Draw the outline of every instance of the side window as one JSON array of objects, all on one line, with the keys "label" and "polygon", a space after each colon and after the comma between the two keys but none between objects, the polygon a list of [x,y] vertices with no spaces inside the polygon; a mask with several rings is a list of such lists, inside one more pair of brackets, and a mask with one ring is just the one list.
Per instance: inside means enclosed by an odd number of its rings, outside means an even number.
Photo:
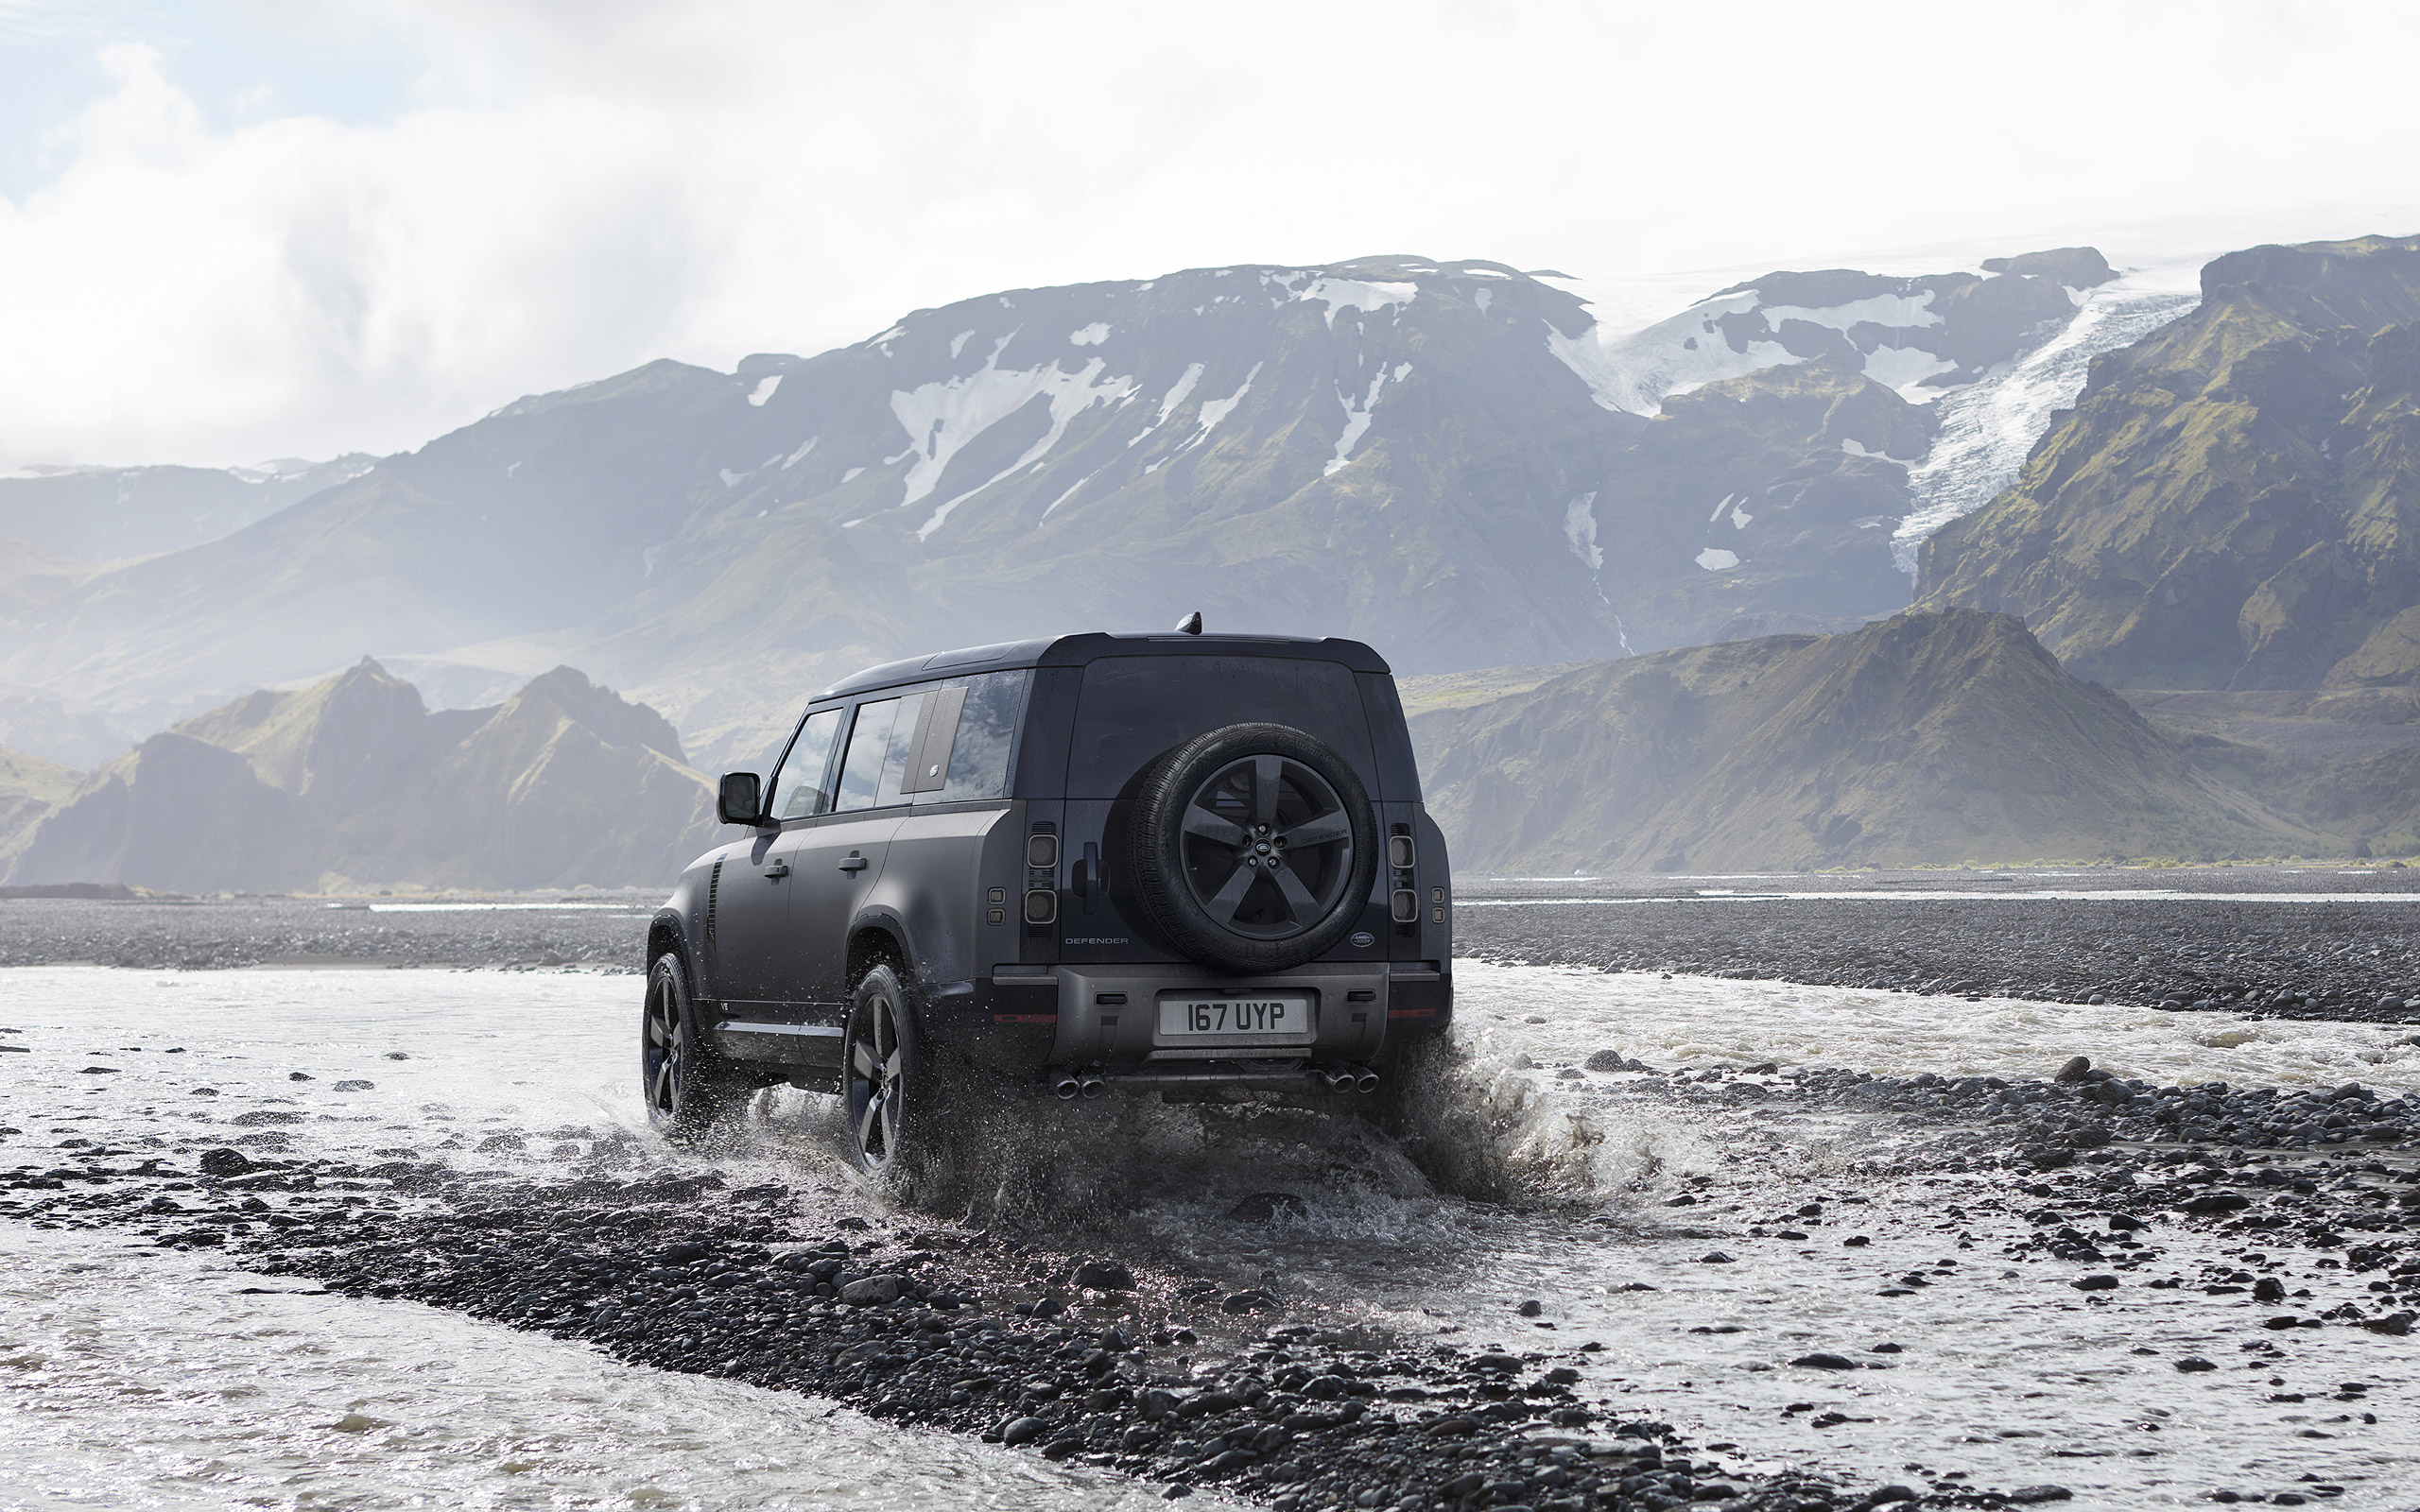
[{"label": "side window", "polygon": [[804,722],[774,781],[768,811],[776,819],[804,818],[831,811],[833,798],[825,782],[830,758],[844,710],[834,708],[812,713]]},{"label": "side window", "polygon": [[1004,799],[1011,789],[1016,732],[1032,673],[1023,669],[955,679],[937,693],[925,738],[917,752],[916,781],[930,784],[915,796],[919,803]]},{"label": "side window", "polygon": [[901,786],[923,694],[865,703],[858,705],[839,779],[837,808],[844,812],[902,803]]}]

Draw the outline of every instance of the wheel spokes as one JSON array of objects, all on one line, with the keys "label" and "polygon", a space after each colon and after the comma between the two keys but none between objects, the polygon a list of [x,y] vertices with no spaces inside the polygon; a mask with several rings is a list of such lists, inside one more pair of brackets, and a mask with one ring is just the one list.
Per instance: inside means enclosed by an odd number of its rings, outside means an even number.
[{"label": "wheel spokes", "polygon": [[1348,839],[1352,836],[1349,816],[1341,810],[1337,810],[1306,820],[1281,833],[1289,847],[1312,847]]},{"label": "wheel spokes", "polygon": [[1223,922],[1233,919],[1257,873],[1257,868],[1238,865],[1214,896],[1207,902],[1207,909],[1214,919]]},{"label": "wheel spokes", "polygon": [[1255,825],[1274,826],[1276,816],[1283,768],[1282,759],[1272,754],[1254,757],[1253,771],[1253,817]]},{"label": "wheel spokes", "polygon": [[876,1146],[870,1141],[882,1111],[883,1098],[878,1089],[870,1088],[864,1109],[858,1121],[856,1136],[860,1150],[871,1152]]},{"label": "wheel spokes", "polygon": [[1250,843],[1249,837],[1239,825],[1198,805],[1188,805],[1184,812],[1182,828],[1185,833],[1207,839],[1239,850],[1245,849]]},{"label": "wheel spokes", "polygon": [[863,1040],[852,1041],[851,1057],[852,1064],[858,1077],[872,1084],[876,1075],[877,1065],[873,1053]]},{"label": "wheel spokes", "polygon": [[1316,915],[1317,902],[1289,865],[1281,864],[1271,868],[1270,876],[1290,906],[1296,920],[1306,923]]}]

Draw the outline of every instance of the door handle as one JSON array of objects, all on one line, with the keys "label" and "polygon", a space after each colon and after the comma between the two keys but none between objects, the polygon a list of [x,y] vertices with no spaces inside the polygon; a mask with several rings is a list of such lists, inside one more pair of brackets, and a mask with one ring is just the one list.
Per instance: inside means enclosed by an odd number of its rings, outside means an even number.
[{"label": "door handle", "polygon": [[854,873],[865,869],[869,864],[868,860],[858,855],[853,854],[838,864],[841,871]]},{"label": "door handle", "polygon": [[768,880],[779,880],[788,875],[791,869],[786,861],[775,861],[766,868],[763,874]]}]

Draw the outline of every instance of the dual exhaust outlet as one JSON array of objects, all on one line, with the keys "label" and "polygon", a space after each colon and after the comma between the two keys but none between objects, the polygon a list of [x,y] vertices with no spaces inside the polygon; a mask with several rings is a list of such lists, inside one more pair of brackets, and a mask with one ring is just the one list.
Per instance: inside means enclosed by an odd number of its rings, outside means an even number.
[{"label": "dual exhaust outlet", "polygon": [[1052,1091],[1061,1101],[1073,1101],[1081,1098],[1087,1100],[1097,1098],[1106,1091],[1105,1083],[1099,1075],[1088,1074],[1080,1076],[1061,1072],[1053,1078]]},{"label": "dual exhaust outlet", "polygon": [[[1380,1079],[1377,1073],[1366,1065],[1332,1064],[1311,1067],[1307,1074],[1329,1091],[1369,1094],[1377,1091]],[[1097,1072],[1071,1073],[1063,1071],[1052,1075],[1051,1092],[1061,1101],[1093,1100],[1109,1091],[1109,1078]],[[1147,1073],[1116,1078],[1142,1089],[1198,1079],[1180,1075],[1156,1075]]]}]

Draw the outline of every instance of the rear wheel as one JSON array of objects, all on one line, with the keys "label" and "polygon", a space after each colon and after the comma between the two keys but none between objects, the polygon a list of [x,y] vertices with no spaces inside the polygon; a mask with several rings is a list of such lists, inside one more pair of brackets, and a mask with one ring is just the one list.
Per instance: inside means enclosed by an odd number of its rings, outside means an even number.
[{"label": "rear wheel", "polygon": [[925,1062],[904,985],[893,966],[877,963],[858,980],[843,1036],[842,1091],[850,1151],[855,1163],[871,1177],[911,1182],[931,1164],[940,1132],[935,1115],[932,1078]]},{"label": "rear wheel", "polygon": [[1130,870],[1136,895],[1162,935],[1189,958],[1228,971],[1253,973],[1283,971],[1319,957],[1340,942],[1369,904],[1377,863],[1376,821],[1364,788],[1350,765],[1333,749],[1302,730],[1275,724],[1238,724],[1209,732],[1173,750],[1145,776],[1130,823]]},{"label": "rear wheel", "polygon": [[753,1084],[706,1046],[700,1032],[684,971],[678,954],[666,952],[650,967],[641,1025],[641,1083],[650,1125],[674,1141],[694,1138],[740,1107],[753,1091]]}]

